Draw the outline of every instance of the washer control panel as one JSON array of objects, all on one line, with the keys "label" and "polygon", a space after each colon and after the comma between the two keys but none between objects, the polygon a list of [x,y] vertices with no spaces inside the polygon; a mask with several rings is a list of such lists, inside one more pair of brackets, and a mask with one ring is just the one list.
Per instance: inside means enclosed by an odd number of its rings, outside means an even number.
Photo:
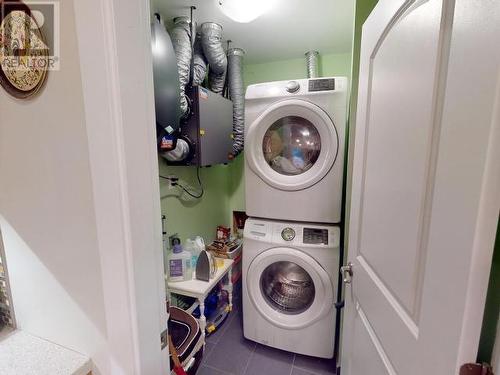
[{"label": "washer control panel", "polygon": [[296,234],[294,229],[289,227],[285,228],[284,228],[281,233],[281,237],[286,241],[292,241],[295,237]]},{"label": "washer control panel", "polygon": [[329,236],[328,229],[316,228],[312,228],[304,227],[303,230],[303,243],[306,244],[319,244],[328,245],[329,240],[328,242]]},{"label": "washer control panel", "polygon": [[293,222],[280,222],[271,220],[248,218],[245,223],[244,234],[245,239],[262,242],[269,244],[298,247],[302,246],[307,247],[320,248],[338,248],[340,245],[340,228],[337,226],[316,224],[318,225]]}]

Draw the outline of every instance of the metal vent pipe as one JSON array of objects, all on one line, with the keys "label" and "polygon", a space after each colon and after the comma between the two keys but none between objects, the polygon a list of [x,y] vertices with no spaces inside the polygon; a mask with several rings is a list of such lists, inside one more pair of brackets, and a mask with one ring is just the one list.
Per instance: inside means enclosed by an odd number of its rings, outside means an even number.
[{"label": "metal vent pipe", "polygon": [[308,78],[317,78],[319,74],[319,70],[318,68],[319,64],[318,62],[319,56],[319,52],[317,51],[309,51],[305,53],[307,66],[307,70]]},{"label": "metal vent pipe", "polygon": [[222,94],[225,81],[227,66],[227,58],[222,45],[222,33],[223,29],[221,25],[211,22],[206,22],[201,25],[201,40],[204,54],[209,64],[209,84],[211,91],[212,91],[218,94]]},{"label": "metal vent pipe", "polygon": [[201,34],[197,32],[194,45],[193,58],[193,85],[197,86],[202,84],[205,78],[207,71],[207,66],[208,62],[203,52],[201,41]]},{"label": "metal vent pipe", "polygon": [[243,76],[243,57],[245,53],[243,49],[237,48],[232,48],[227,51],[228,57],[228,82],[229,96],[233,103],[233,134],[234,138],[233,149],[233,155],[236,156],[243,150],[244,144],[244,125],[245,102]]},{"label": "metal vent pipe", "polygon": [[189,17],[178,17],[174,19],[174,26],[170,33],[177,61],[177,66],[179,75],[180,95],[180,105],[182,116],[186,116],[189,110],[188,105],[188,101],[186,97],[185,90],[186,86],[189,82],[190,78],[190,66],[192,55],[190,21]]}]

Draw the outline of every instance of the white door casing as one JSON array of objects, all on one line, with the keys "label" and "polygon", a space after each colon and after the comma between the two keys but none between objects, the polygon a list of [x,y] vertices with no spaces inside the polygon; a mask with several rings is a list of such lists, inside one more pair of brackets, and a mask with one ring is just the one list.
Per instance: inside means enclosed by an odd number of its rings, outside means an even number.
[{"label": "white door casing", "polygon": [[359,92],[355,141],[348,259],[353,265],[354,276],[346,291],[346,307],[343,339],[342,374],[354,375],[401,374],[456,374],[461,363],[475,360],[497,219],[500,205],[499,124],[495,112],[498,96],[500,52],[490,50],[500,36],[500,5],[495,1],[397,0],[381,0],[364,25],[361,49]]},{"label": "white door casing", "polygon": [[155,122],[149,1],[88,0],[74,2],[90,161],[105,304],[107,348],[95,347],[97,357],[109,353],[110,371],[105,375],[138,374],[158,375],[169,373],[168,347],[162,349],[160,335],[167,327],[161,229],[161,216]]},{"label": "white door casing", "polygon": [[[289,99],[275,103],[270,107],[249,126],[247,138],[247,147],[251,150],[246,153],[250,168],[267,184],[278,189],[292,191],[305,189],[315,184],[323,178],[333,166],[338,154],[339,142],[335,125],[326,112],[316,105],[304,100],[296,99]],[[314,125],[321,138],[321,149],[319,157],[311,168],[303,173],[295,175],[284,175],[277,172],[270,167],[265,159],[263,151],[263,141],[265,134],[271,125],[281,119],[290,116],[297,116],[309,121]]]}]

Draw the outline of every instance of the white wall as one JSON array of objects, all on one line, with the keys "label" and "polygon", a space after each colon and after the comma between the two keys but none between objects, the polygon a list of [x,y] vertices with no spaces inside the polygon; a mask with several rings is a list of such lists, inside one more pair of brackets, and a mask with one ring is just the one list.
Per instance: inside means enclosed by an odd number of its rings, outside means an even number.
[{"label": "white wall", "polygon": [[106,343],[106,324],[92,190],[86,129],[72,1],[61,2],[61,71],[50,72],[44,89],[38,97],[25,101],[16,100],[0,89],[0,223],[4,237],[6,256],[10,274],[13,299],[18,327],[33,334],[92,356],[102,374],[107,374]]},{"label": "white wall", "polygon": [[[162,278],[160,211],[157,162],[154,141],[154,112],[151,64],[149,54],[149,10],[145,1],[88,0],[84,2],[61,0],[61,70],[49,73],[46,85],[38,96],[26,101],[17,101],[0,89],[0,220],[10,275],[15,312],[19,328],[36,335],[90,356],[95,364],[94,375],[151,374],[168,373],[168,356],[160,350],[160,332],[166,325],[164,282]],[[140,70],[131,75],[131,69]]]}]

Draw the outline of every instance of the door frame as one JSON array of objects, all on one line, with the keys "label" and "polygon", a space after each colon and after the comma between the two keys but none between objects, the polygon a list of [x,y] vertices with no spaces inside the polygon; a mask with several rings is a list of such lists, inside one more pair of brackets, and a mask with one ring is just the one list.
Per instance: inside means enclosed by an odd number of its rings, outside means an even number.
[{"label": "door frame", "polygon": [[[500,9],[495,9],[493,2],[483,3],[481,8],[466,0],[446,1],[449,14],[453,15],[450,25],[475,25],[481,18],[481,27],[469,27],[454,34],[445,57],[450,63],[441,73],[439,85],[446,88],[446,96],[440,116],[442,121],[442,131],[464,132],[469,130],[472,137],[479,137],[485,149],[481,178],[474,182],[475,186],[466,198],[474,202],[474,216],[469,218],[471,245],[469,252],[471,261],[468,267],[469,275],[463,308],[456,313],[460,315],[460,337],[458,341],[450,344],[456,345],[456,374],[462,363],[475,362],[476,358],[488,284],[488,279],[500,207],[500,167],[498,163],[500,159],[500,72],[499,68],[500,52],[491,50],[491,45],[500,35]],[[368,18],[378,18],[380,23],[388,22],[388,17],[392,17],[393,10],[408,2],[403,0],[395,2],[380,0]],[[344,319],[344,329],[349,326],[355,313],[353,303],[347,303]],[[360,73],[359,99],[366,98],[368,77]],[[349,339],[344,332],[344,343],[342,357],[342,365],[347,364]],[[363,56],[362,50],[360,65],[362,69],[367,66],[368,56]],[[363,108],[358,101],[357,119],[364,118]],[[359,134],[351,140],[351,144],[361,145],[362,140]],[[370,39],[376,37],[368,33],[364,24],[362,37]],[[357,226],[350,222],[348,236],[356,232]],[[481,134],[476,134],[473,127],[478,123],[482,125]],[[351,299],[349,286],[345,292],[346,300]],[[467,85],[472,86],[474,94],[462,88]],[[354,177],[361,172],[353,170]],[[354,125],[350,133],[354,135]],[[358,217],[351,213],[350,218]],[[486,100],[481,101],[476,96]],[[451,38],[451,29],[448,37]],[[348,243],[353,246],[352,240]],[[359,193],[354,191],[352,195]]]},{"label": "door frame", "polygon": [[168,374],[169,370],[168,348],[161,349],[160,333],[167,328],[166,298],[163,267],[158,160],[156,149],[156,136],[150,24],[151,14],[149,1],[137,0],[89,0],[74,2],[78,45],[95,207],[107,326],[106,336],[109,345],[111,374]]}]

